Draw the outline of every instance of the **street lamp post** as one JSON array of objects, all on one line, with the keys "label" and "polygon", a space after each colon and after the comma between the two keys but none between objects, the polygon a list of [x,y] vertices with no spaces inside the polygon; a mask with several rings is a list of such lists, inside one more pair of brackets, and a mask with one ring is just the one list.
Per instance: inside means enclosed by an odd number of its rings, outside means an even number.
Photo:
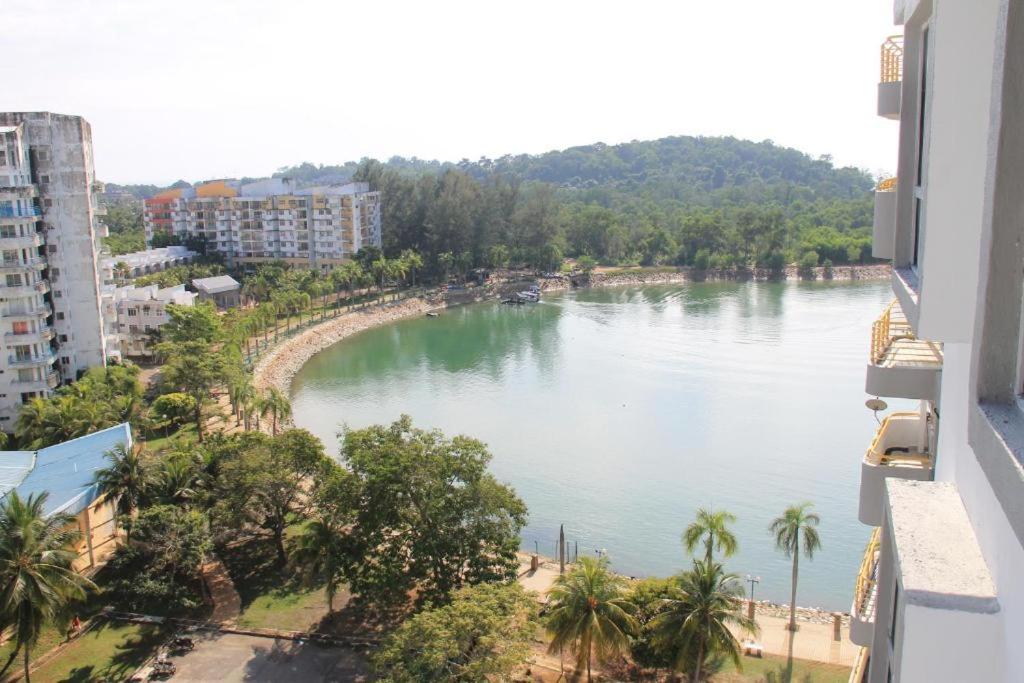
[{"label": "street lamp post", "polygon": [[751,620],[755,620],[755,614],[754,591],[755,585],[761,581],[761,577],[748,574],[746,576],[746,581],[750,583],[750,596],[748,604],[748,616]]}]

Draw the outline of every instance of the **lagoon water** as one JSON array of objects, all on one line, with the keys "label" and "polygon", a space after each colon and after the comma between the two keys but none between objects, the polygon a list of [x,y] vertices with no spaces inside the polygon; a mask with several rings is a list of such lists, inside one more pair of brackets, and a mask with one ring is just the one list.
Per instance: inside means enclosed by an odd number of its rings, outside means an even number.
[{"label": "lagoon water", "polygon": [[813,501],[822,519],[823,548],[811,562],[801,559],[799,604],[848,611],[855,577],[870,530],[856,520],[860,461],[877,424],[865,406],[864,377],[871,323],[892,295],[887,282],[843,283],[781,283],[720,283],[601,289],[547,295],[540,304],[516,307],[487,303],[445,310],[439,318],[419,318],[365,331],[315,356],[298,374],[292,387],[295,422],[319,435],[335,453],[338,432],[411,415],[417,426],[470,435],[487,442],[494,457],[490,469],[526,501],[531,517],[522,535],[524,548],[553,554],[560,522],[580,554],[606,550],[617,570],[632,575],[667,575],[690,565],[679,538],[698,506],[724,508],[735,514],[739,552],[725,563],[732,572],[761,576],[754,597],[789,602],[790,562],[775,549],[766,527],[791,502]]}]

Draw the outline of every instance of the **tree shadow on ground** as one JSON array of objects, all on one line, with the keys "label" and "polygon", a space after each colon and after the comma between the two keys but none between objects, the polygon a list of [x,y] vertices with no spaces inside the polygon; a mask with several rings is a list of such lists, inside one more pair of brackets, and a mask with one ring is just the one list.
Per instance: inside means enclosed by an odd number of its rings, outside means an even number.
[{"label": "tree shadow on ground", "polygon": [[226,566],[241,600],[241,606],[244,611],[255,599],[263,595],[291,593],[301,588],[315,588],[320,586],[303,584],[301,576],[289,566],[280,566],[273,543],[269,538],[257,537],[218,551],[218,555]]},{"label": "tree shadow on ground", "polygon": [[[109,664],[97,669],[94,664],[72,668],[66,677],[59,679],[63,683],[86,683],[90,681],[102,681],[125,680],[145,662],[167,638],[171,631],[170,627],[155,625],[145,625],[138,636],[128,638],[125,642],[115,646],[115,653],[111,658]],[[81,637],[85,638],[97,637],[105,630],[112,628],[110,622],[104,621]]]},{"label": "tree shadow on ground", "polygon": [[405,604],[388,606],[381,606],[369,604],[362,600],[345,592],[336,596],[336,608],[334,612],[326,615],[314,628],[316,632],[341,636],[378,638],[398,627],[414,611],[414,604],[411,600]]}]

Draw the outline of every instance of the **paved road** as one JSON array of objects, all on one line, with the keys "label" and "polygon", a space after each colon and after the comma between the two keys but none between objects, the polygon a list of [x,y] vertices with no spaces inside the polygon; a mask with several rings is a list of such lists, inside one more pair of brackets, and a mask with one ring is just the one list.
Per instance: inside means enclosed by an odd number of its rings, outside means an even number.
[{"label": "paved road", "polygon": [[236,634],[198,635],[195,649],[190,653],[172,658],[177,666],[177,674],[173,677],[173,681],[220,682],[266,681],[323,682],[345,681],[358,682],[370,680],[366,672],[368,668],[362,656],[347,648],[329,647],[278,639],[263,638]]}]

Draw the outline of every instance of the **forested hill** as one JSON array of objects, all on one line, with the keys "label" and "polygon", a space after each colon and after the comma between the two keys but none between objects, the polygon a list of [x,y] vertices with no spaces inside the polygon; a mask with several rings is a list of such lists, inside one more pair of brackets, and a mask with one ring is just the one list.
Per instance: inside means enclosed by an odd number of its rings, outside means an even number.
[{"label": "forested hill", "polygon": [[373,189],[382,190],[384,250],[390,258],[408,249],[420,252],[431,270],[444,271],[455,258],[464,265],[526,264],[545,270],[557,268],[563,256],[587,256],[607,264],[688,264],[704,267],[779,266],[788,261],[845,263],[869,260],[873,180],[864,170],[835,167],[828,158],[814,159],[799,151],[767,142],[751,142],[729,137],[710,138],[682,136],[614,145],[596,144],[536,155],[522,155],[453,163],[394,157],[385,162],[367,159],[333,166],[306,164],[281,169],[274,175],[294,178],[303,187],[353,179],[368,181]]},{"label": "forested hill", "polygon": [[[417,173],[442,171],[447,168],[456,168],[478,179],[497,173],[509,175],[524,181],[540,181],[579,192],[600,203],[629,198],[625,195],[698,204],[737,203],[766,200],[786,203],[797,200],[862,198],[873,186],[872,178],[859,168],[835,168],[828,158],[815,159],[795,149],[778,146],[769,141],[755,142],[728,137],[675,136],[651,141],[636,141],[615,145],[598,143],[535,155],[507,155],[500,158],[451,163],[394,157],[384,163],[389,169]],[[275,175],[292,177],[304,184],[318,184],[350,177],[357,171],[358,163],[350,162],[340,166],[318,166],[307,163],[279,170]]]}]

